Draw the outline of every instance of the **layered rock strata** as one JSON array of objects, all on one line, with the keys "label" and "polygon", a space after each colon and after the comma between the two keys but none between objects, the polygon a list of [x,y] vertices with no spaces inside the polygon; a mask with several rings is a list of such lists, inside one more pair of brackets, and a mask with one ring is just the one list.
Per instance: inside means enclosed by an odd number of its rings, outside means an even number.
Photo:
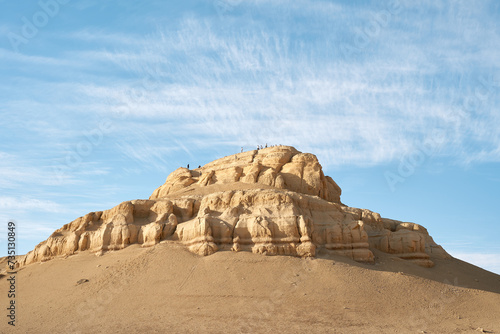
[{"label": "layered rock strata", "polygon": [[445,258],[450,256],[435,243],[425,228],[420,225],[383,218],[377,213],[367,210],[348,207],[340,202],[341,188],[329,177],[324,175],[316,156],[298,151],[292,147],[279,146],[255,151],[241,153],[216,160],[200,168],[192,170],[180,168],[169,175],[165,183],[154,191],[150,199],[127,201],[109,210],[90,213],[60,228],[20,260],[21,265],[48,260],[61,255],[69,255],[84,251],[100,253],[111,250],[119,250],[131,244],[139,244],[146,247],[162,242],[181,243],[197,254],[209,255],[220,250],[247,251],[269,255],[315,256],[318,251],[347,256],[357,261],[374,262],[374,249],[429,267],[433,265],[431,257]]}]

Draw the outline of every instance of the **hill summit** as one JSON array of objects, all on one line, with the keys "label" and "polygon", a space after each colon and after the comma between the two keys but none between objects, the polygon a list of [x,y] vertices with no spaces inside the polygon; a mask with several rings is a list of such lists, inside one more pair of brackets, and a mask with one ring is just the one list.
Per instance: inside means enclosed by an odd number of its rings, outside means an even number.
[{"label": "hill summit", "polygon": [[179,168],[168,176],[165,183],[154,191],[149,199],[126,201],[109,210],[89,213],[60,228],[19,260],[21,265],[49,260],[55,257],[70,255],[87,250],[100,254],[105,251],[122,249],[132,244],[139,244],[146,247],[161,243],[178,243],[186,246],[191,251],[200,255],[210,255],[220,250],[247,251],[269,255],[289,255],[303,257],[314,257],[318,253],[343,255],[361,262],[376,262],[374,252],[380,251],[418,264],[425,267],[432,267],[434,258],[450,258],[443,248],[435,243],[425,228],[417,224],[382,218],[377,212],[345,206],[340,200],[341,190],[332,178],[324,175],[321,165],[314,154],[300,152],[291,146],[276,146],[259,150],[244,152],[219,159],[195,169]]}]

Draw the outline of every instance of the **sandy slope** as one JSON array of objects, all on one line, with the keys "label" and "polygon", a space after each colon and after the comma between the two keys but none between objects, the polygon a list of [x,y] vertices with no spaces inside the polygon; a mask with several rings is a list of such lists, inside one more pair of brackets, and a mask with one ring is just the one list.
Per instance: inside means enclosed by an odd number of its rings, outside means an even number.
[{"label": "sandy slope", "polygon": [[[202,332],[253,333],[300,332],[323,333],[464,333],[477,333],[477,327],[500,334],[500,277],[459,260],[438,260],[435,268],[427,269],[382,253],[377,253],[379,263],[375,265],[360,264],[340,256],[328,257],[324,254],[316,259],[303,259],[284,256],[267,257],[246,252],[237,253],[225,251],[206,257],[199,257],[174,244],[163,243],[151,248],[130,247],[98,257],[87,252],[25,267],[18,273],[17,326],[13,332],[4,317],[0,325],[0,332],[39,333],[197,333]],[[6,277],[1,277],[0,292],[5,306],[7,286]],[[76,282],[84,277],[90,281],[77,286]]]}]

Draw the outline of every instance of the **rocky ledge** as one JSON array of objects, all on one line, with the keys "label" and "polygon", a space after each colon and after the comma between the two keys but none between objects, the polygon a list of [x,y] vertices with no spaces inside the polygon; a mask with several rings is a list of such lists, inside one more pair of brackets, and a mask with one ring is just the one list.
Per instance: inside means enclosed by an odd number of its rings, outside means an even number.
[{"label": "rocky ledge", "polygon": [[340,202],[341,190],[332,178],[323,174],[322,168],[315,155],[308,153],[302,153],[290,146],[277,146],[228,156],[196,169],[179,168],[168,176],[166,183],[156,189],[148,200],[135,200],[124,202],[109,210],[89,213],[60,228],[19,260],[20,265],[49,260],[57,256],[71,255],[81,251],[102,252],[122,249],[131,244],[141,244],[144,248],[162,242],[182,243],[193,252],[202,255],[209,255],[220,250],[247,251],[269,255],[289,255],[307,257],[315,256],[318,251],[347,256],[357,261],[374,262],[374,249],[426,266],[433,266],[432,258],[449,258],[442,247],[436,244],[425,228],[417,224],[383,218],[377,213],[368,210],[349,207]]}]

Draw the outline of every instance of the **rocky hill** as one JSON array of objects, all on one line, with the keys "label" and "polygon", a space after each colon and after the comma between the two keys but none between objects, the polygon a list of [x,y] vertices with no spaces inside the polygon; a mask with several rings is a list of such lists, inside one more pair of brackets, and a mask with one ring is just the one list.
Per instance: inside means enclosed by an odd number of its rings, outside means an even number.
[{"label": "rocky hill", "polygon": [[106,251],[122,249],[132,244],[139,244],[145,248],[160,243],[176,243],[184,245],[192,252],[202,255],[210,255],[220,250],[247,251],[269,255],[289,255],[303,257],[314,257],[319,252],[346,256],[360,262],[374,262],[376,250],[413,262],[425,267],[432,267],[435,259],[449,258],[448,254],[434,241],[425,228],[417,224],[382,218],[377,212],[345,206],[340,200],[341,190],[332,178],[324,175],[322,168],[316,156],[309,153],[302,153],[290,146],[279,146],[245,152],[222,158],[196,169],[179,168],[170,174],[163,185],[154,191],[149,199],[126,201],[109,210],[89,213],[62,227],[20,259],[20,266],[86,251],[100,254]]}]

